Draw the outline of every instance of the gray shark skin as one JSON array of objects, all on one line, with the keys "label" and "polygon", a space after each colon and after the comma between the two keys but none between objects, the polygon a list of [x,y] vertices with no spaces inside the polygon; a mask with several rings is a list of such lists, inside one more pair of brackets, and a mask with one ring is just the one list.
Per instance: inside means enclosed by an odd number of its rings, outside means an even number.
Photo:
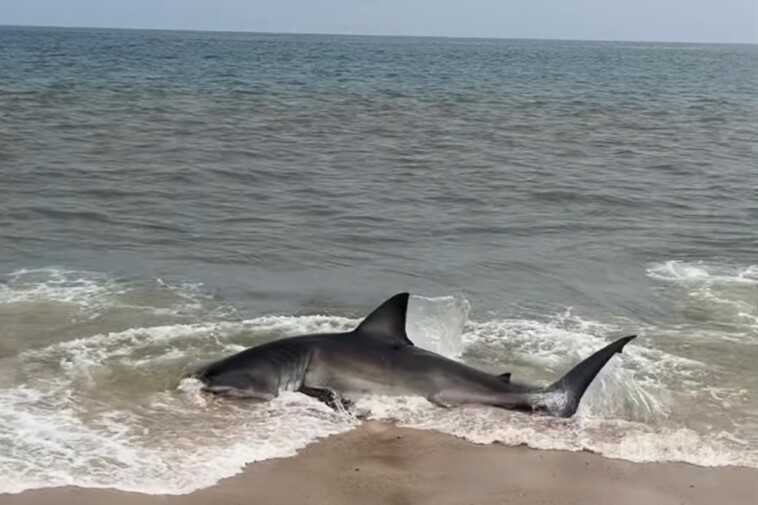
[{"label": "gray shark skin", "polygon": [[575,414],[583,394],[597,374],[614,354],[619,353],[635,336],[624,337],[606,346],[581,362],[555,383],[545,388],[511,381],[510,374],[493,375],[417,347],[408,339],[405,329],[408,293],[401,293],[389,299],[373,312],[354,330],[346,333],[305,335],[286,338],[253,347],[200,368],[192,376],[203,382],[205,391],[224,396],[269,400],[283,391],[299,391],[332,404],[336,401],[351,401],[365,395],[421,396],[436,404],[447,407],[469,404],[480,404],[530,412],[540,412],[561,417],[570,417]]}]

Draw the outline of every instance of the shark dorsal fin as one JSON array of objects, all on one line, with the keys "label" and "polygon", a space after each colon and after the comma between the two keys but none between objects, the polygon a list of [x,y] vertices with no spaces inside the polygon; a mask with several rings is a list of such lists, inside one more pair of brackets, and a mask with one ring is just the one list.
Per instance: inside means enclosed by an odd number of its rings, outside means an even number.
[{"label": "shark dorsal fin", "polygon": [[398,345],[413,345],[406,333],[406,318],[409,295],[408,293],[400,293],[387,300],[366,317],[355,330],[356,333],[362,333],[385,342]]},{"label": "shark dorsal fin", "polygon": [[496,376],[504,382],[510,382],[511,380],[511,373],[509,372],[505,372],[507,373],[498,374],[500,375]]}]

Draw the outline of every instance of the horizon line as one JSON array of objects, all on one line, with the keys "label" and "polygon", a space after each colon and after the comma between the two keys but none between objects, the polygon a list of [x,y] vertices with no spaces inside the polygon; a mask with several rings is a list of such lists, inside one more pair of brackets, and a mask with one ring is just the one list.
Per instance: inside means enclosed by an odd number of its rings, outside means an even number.
[{"label": "horizon line", "polygon": [[625,39],[559,38],[545,37],[541,38],[529,37],[483,36],[465,35],[429,35],[362,33],[354,33],[278,31],[219,29],[173,28],[118,27],[106,26],[52,25],[6,24],[0,24],[0,28],[46,28],[94,30],[156,31],[175,32],[226,33],[273,35],[304,35],[389,38],[415,38],[448,39],[497,40],[519,40],[569,42],[601,42],[624,43],[675,44],[739,45],[745,45],[758,46],[758,41],[750,42],[702,41],[660,40]]}]

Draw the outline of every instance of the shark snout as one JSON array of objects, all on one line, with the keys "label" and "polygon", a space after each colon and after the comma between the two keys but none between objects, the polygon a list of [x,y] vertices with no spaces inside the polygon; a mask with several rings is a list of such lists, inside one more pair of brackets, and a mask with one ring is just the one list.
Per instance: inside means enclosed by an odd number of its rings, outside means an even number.
[{"label": "shark snout", "polygon": [[216,396],[220,396],[234,398],[269,399],[275,395],[269,393],[265,385],[260,383],[253,374],[247,373],[242,370],[230,370],[218,369],[211,364],[198,370],[190,376],[200,381],[203,385],[200,391]]}]

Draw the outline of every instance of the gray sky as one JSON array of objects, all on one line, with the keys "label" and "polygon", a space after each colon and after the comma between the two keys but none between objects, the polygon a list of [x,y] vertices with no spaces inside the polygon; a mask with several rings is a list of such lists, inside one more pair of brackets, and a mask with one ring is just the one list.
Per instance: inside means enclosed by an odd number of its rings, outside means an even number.
[{"label": "gray sky", "polygon": [[753,0],[338,0],[0,0],[0,25],[40,25],[285,32],[499,37],[506,38],[537,38],[758,43],[758,1]]}]

